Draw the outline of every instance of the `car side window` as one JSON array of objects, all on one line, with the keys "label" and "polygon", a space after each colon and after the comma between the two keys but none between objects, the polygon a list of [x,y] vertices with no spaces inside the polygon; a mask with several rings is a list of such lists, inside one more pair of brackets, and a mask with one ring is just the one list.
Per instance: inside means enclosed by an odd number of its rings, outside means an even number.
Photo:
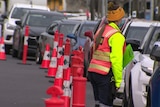
[{"label": "car side window", "polygon": [[47,30],[47,31],[51,31],[51,30],[55,32],[55,30],[56,32],[58,28],[58,24],[56,23],[52,24]]}]

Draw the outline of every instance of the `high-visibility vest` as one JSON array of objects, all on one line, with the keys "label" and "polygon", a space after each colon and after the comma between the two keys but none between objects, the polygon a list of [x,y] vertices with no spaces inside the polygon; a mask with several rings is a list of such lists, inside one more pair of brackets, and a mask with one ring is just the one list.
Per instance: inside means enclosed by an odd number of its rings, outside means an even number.
[{"label": "high-visibility vest", "polygon": [[109,40],[109,39],[114,33],[119,32],[119,31],[115,29],[108,25],[106,25],[104,32],[102,36],[102,40],[99,45],[97,49],[93,52],[92,58],[90,62],[90,64],[88,70],[90,72],[94,72],[105,75],[108,74],[109,71],[111,67],[110,54],[111,51],[108,40]]}]

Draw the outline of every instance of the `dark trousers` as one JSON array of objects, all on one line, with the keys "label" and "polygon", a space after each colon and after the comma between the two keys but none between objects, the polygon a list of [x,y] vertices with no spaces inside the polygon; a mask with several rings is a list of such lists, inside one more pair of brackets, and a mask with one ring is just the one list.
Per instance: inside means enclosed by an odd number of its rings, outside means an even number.
[{"label": "dark trousers", "polygon": [[115,90],[115,86],[114,81],[111,81],[111,79],[113,76],[112,72],[111,71],[106,75],[102,75],[97,73],[91,72],[89,72],[89,79],[91,83],[93,88],[94,96],[95,101],[99,101],[101,103],[105,105],[112,106],[113,106],[114,93],[116,92]]}]

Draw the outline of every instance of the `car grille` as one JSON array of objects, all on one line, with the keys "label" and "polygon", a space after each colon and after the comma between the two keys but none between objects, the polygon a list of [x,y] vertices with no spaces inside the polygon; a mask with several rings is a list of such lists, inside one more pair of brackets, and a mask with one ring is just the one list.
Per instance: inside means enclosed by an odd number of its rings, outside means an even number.
[{"label": "car grille", "polygon": [[12,36],[13,35],[7,35],[6,40],[10,40]]},{"label": "car grille", "polygon": [[37,41],[36,37],[32,38],[33,37],[29,37],[28,42],[28,44],[29,48],[33,48],[36,49],[37,47]]}]

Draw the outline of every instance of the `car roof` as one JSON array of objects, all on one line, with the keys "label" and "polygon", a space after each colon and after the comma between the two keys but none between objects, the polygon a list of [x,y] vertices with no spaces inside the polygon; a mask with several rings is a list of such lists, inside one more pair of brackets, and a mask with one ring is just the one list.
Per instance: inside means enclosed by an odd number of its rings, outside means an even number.
[{"label": "car roof", "polygon": [[64,14],[56,11],[52,11],[40,10],[28,10],[28,14],[29,13],[33,14],[31,13],[43,14],[41,13],[46,14],[52,14],[66,16]]},{"label": "car roof", "polygon": [[143,19],[131,19],[130,26],[134,26],[143,27],[148,27],[152,25],[157,25],[155,23],[159,22],[157,21],[155,21]]},{"label": "car roof", "polygon": [[89,24],[87,25],[92,24],[97,24],[99,22],[97,21],[85,20],[81,22],[83,23],[81,24]]},{"label": "car roof", "polygon": [[66,24],[73,23],[74,24],[81,23],[81,21],[77,20],[65,19],[61,19],[63,20],[58,20],[54,21],[54,22]]},{"label": "car roof", "polygon": [[27,8],[31,8],[38,9],[51,11],[50,10],[47,6],[38,5],[35,5],[31,4],[33,5],[29,4],[17,3],[16,3],[12,6],[16,7]]}]

